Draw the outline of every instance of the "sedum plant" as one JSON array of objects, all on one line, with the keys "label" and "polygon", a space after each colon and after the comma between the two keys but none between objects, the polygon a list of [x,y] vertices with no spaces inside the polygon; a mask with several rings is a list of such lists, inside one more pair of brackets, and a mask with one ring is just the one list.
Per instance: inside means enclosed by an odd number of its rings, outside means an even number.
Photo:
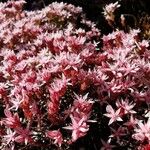
[{"label": "sedum plant", "polygon": [[[17,149],[25,147],[28,149],[35,147],[51,148],[51,144],[56,144],[58,147],[75,141],[86,134],[89,129],[88,122],[92,108],[93,100],[86,94],[81,93],[78,89],[84,83],[81,78],[83,71],[88,71],[88,65],[94,61],[93,58],[97,56],[97,51],[95,51],[97,45],[95,41],[100,34],[99,30],[95,27],[95,24],[87,20],[82,13],[82,9],[80,7],[76,7],[70,4],[60,3],[55,2],[41,10],[33,11],[24,11],[22,8],[25,1],[19,0],[21,1],[8,1],[10,2],[0,4],[0,21],[1,23],[0,30],[0,101],[3,114],[0,116],[1,120],[1,125],[0,130],[1,140],[0,144],[2,149]],[[68,135],[66,137],[63,133]]]},{"label": "sedum plant", "polygon": [[[143,39],[140,39],[139,35],[140,31],[133,29],[126,33],[120,30],[115,30],[111,33],[100,37],[100,33],[95,24],[86,19],[80,7],[76,7],[70,4],[54,2],[41,10],[31,11],[27,11],[23,10],[23,5],[26,1],[20,0],[18,1],[9,1],[6,3],[0,3],[0,67],[0,107],[1,111],[0,120],[0,149],[4,150],[29,149],[73,149],[72,145],[74,145],[79,141],[86,139],[93,144],[95,149],[99,148],[103,150],[123,148],[126,149],[142,149],[147,150],[150,146],[150,125],[149,121],[150,117],[149,107],[150,83],[149,75],[150,69],[150,61],[149,42]],[[115,8],[120,6],[115,2]],[[109,7],[114,6],[112,3]]]}]

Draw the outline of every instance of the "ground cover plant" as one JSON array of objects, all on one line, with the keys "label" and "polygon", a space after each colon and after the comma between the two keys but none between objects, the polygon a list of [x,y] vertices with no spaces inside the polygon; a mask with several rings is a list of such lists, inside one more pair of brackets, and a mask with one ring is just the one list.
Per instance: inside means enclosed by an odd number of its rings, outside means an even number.
[{"label": "ground cover plant", "polygon": [[127,25],[125,15],[119,15],[120,26],[116,27],[116,12],[121,6],[119,2],[107,4],[103,9],[103,14],[106,21],[113,31],[106,35],[102,35],[96,24],[87,19],[81,7],[76,7],[71,4],[54,2],[40,10],[28,11],[23,9],[23,6],[26,2],[22,0],[16,1],[9,1],[5,3],[0,3],[0,149],[5,150],[30,150],[34,149],[45,150],[54,149],[64,150],[83,149],[90,150],[94,149],[109,150],[113,149],[142,150],[150,150],[150,112],[149,108],[150,84],[150,68],[149,33],[137,29],[133,29]]}]

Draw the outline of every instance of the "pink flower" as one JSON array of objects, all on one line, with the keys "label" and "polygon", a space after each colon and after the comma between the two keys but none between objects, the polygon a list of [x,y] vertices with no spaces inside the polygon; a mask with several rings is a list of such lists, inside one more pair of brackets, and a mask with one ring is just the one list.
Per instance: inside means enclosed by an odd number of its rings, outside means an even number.
[{"label": "pink flower", "polygon": [[20,121],[18,114],[19,113],[15,113],[14,116],[8,109],[8,108],[4,110],[5,116],[8,117],[3,119],[3,123],[7,126],[11,128],[15,128],[20,127],[21,124]]},{"label": "pink flower", "polygon": [[55,56],[54,61],[53,59],[54,64],[58,64],[60,65],[60,69],[63,71],[67,70],[72,69],[77,71],[83,64],[80,54],[73,53],[69,52],[61,52],[60,54]]},{"label": "pink flower", "polygon": [[12,104],[12,106],[8,109],[13,110],[17,111],[23,101],[24,100],[20,100],[17,96],[16,98],[13,99],[13,97],[10,101]]},{"label": "pink flower", "polygon": [[121,102],[117,101],[116,104],[117,107],[120,108],[121,108],[121,112],[124,114],[129,114],[127,113],[131,114],[135,114],[136,112],[133,110],[131,109],[133,109],[135,105],[136,104],[131,102],[129,103],[128,99],[123,100],[122,98]]},{"label": "pink flower", "polygon": [[116,121],[123,121],[120,116],[120,113],[121,109],[120,108],[115,112],[111,105],[107,105],[106,109],[107,113],[108,114],[103,114],[106,116],[110,118],[109,124],[107,125],[109,125]]},{"label": "pink flower", "polygon": [[86,134],[89,129],[89,127],[85,121],[86,117],[85,119],[84,117],[80,119],[81,118],[76,118],[71,115],[70,116],[72,123],[72,125],[71,126],[63,127],[63,128],[68,130],[72,130],[72,141],[74,142],[79,138],[86,135]]},{"label": "pink flower", "polygon": [[15,137],[16,133],[15,131],[13,132],[9,127],[6,132],[7,134],[3,136],[4,141],[6,141],[6,144],[10,144],[8,143],[13,142],[15,141]]},{"label": "pink flower", "polygon": [[90,99],[88,97],[88,92],[86,95],[82,96],[80,94],[80,96],[76,94],[75,95],[75,99],[73,105],[72,111],[76,111],[75,110],[79,111],[79,113],[83,113],[88,116],[90,114],[92,107],[92,106],[94,102]]},{"label": "pink flower", "polygon": [[112,83],[108,83],[110,84],[109,87],[111,92],[115,94],[120,93],[125,93],[129,90],[132,90],[132,86],[133,87],[135,83],[131,80],[127,79],[124,81],[123,82],[121,78],[117,79],[114,79],[110,82]]},{"label": "pink flower", "polygon": [[23,143],[24,142],[27,146],[28,141],[30,143],[34,142],[33,141],[31,137],[31,131],[30,130],[26,128],[27,129],[23,129],[21,126],[20,128],[16,128],[15,130],[17,135],[18,133],[18,137],[16,134],[15,141],[19,143]]},{"label": "pink flower", "polygon": [[51,138],[51,139],[55,140],[54,143],[54,144],[58,144],[59,146],[60,147],[61,147],[63,140],[61,132],[58,130],[54,130],[50,131],[47,131],[46,133],[47,137]]},{"label": "pink flower", "polygon": [[45,81],[43,82],[49,82],[51,78],[51,74],[50,70],[46,69],[43,69],[41,73],[39,78],[43,78],[41,79]]},{"label": "pink flower", "polygon": [[150,119],[148,119],[147,123],[142,123],[142,121],[139,121],[138,124],[138,128],[136,128],[134,129],[135,133],[131,136],[138,141],[141,141],[148,140],[149,143],[150,141]]}]

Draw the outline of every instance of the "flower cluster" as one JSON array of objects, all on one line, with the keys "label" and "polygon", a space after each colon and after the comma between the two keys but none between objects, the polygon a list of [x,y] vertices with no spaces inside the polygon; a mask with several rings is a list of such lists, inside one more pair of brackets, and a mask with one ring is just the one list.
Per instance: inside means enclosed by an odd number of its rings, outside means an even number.
[{"label": "flower cluster", "polygon": [[[100,67],[103,73],[107,75],[107,80],[106,84],[107,94],[103,101],[108,103],[110,103],[106,105],[106,112],[108,112],[103,115],[110,119],[108,124],[109,126],[111,135],[108,136],[109,140],[109,145],[113,140],[112,144],[118,145],[119,147],[130,148],[135,148],[141,149],[148,146],[144,143],[149,144],[149,117],[150,117],[148,112],[149,108],[149,97],[148,99],[149,91],[149,85],[150,81],[148,76],[150,67],[149,62],[150,62],[149,51],[149,45],[148,41],[144,40],[141,41],[139,37],[139,30],[131,30],[128,34],[123,31],[116,31],[103,37],[103,52],[107,57],[107,59]],[[131,146],[125,145],[131,143]],[[148,117],[147,123],[145,123],[147,119],[146,117]],[[124,139],[128,136],[128,140]],[[132,141],[136,142],[134,145]],[[99,99],[102,100],[103,96]]]},{"label": "flower cluster", "polygon": [[[89,129],[89,120],[93,102],[91,98],[86,94],[85,96],[74,87],[80,87],[83,81],[78,81],[81,75],[81,71],[87,71],[87,65],[93,62],[93,58],[97,56],[95,40],[99,37],[100,33],[95,24],[87,20],[82,13],[82,8],[64,3],[59,3],[55,2],[41,10],[33,11],[26,11],[22,9],[23,5],[25,1],[20,0],[18,1],[10,1],[6,3],[1,3],[0,8],[0,20],[1,24],[0,31],[0,98],[1,108],[4,112],[4,116],[1,116],[1,149],[15,149],[19,146],[25,145],[30,148],[30,146],[40,146],[50,147],[50,145],[55,144],[59,146],[64,145],[70,142],[63,134],[68,132],[65,129],[68,124],[72,123],[70,127],[72,131],[72,142],[85,135]],[[81,25],[76,27],[79,21]],[[78,93],[74,96],[73,92]],[[85,62],[88,58],[89,62]]]},{"label": "flower cluster", "polygon": [[[131,149],[135,148],[142,149],[149,147],[150,143],[150,127],[149,123],[150,117],[149,113],[150,79],[150,54],[148,41],[140,39],[139,30],[132,29],[129,33],[117,30],[107,35],[104,35],[100,41],[100,33],[95,24],[85,18],[80,7],[76,7],[70,4],[55,2],[41,10],[33,11],[26,11],[22,9],[24,1],[20,0],[18,1],[10,1],[0,4],[0,105],[0,109],[4,112],[0,117],[0,149],[18,149],[25,146],[29,149],[40,147],[47,149],[57,146],[66,149],[70,145],[92,133],[94,124],[96,124],[97,134],[100,143],[95,146],[103,149],[111,149],[118,147],[123,149],[127,147]],[[107,11],[113,12],[119,6],[116,2],[110,9],[108,6]],[[104,134],[98,130],[104,128],[103,132]],[[90,138],[95,138],[93,134]],[[98,44],[101,40],[101,45]]]}]

